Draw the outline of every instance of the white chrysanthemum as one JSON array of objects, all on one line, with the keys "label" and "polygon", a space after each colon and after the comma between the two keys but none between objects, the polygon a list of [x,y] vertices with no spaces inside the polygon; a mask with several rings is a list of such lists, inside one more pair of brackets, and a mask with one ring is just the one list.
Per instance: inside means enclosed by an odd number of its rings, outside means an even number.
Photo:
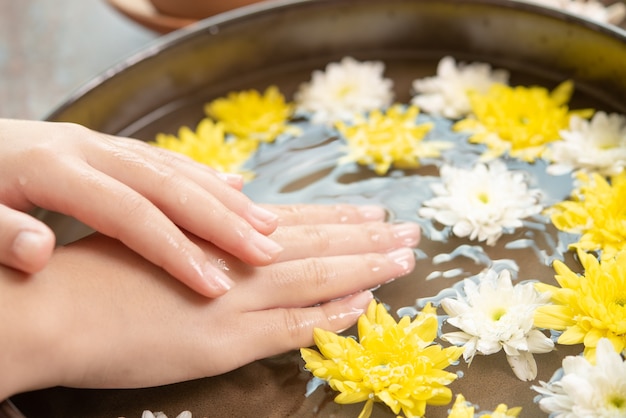
[{"label": "white chrysanthemum", "polygon": [[626,16],[626,7],[622,2],[618,1],[611,5],[607,6],[600,1],[594,0],[525,0],[528,1],[563,10],[586,18],[604,23],[608,23],[617,25],[621,23]]},{"label": "white chrysanthemum", "polygon": [[[166,416],[163,412],[153,412],[148,410],[144,410],[142,414],[142,418],[167,418],[167,414]],[[183,411],[175,418],[192,418],[192,416],[191,412],[187,411]]]},{"label": "white chrysanthemum", "polygon": [[425,112],[435,115],[439,115],[449,118],[456,119],[466,116],[471,110],[470,103],[467,92],[474,91],[485,94],[493,83],[508,84],[509,73],[504,70],[492,70],[490,65],[484,63],[456,64],[454,58],[447,56],[440,60],[436,76],[413,80],[413,89],[416,94],[412,99],[412,103],[418,106]]},{"label": "white chrysanthemum", "polygon": [[522,219],[541,212],[542,207],[539,203],[541,193],[539,189],[528,189],[525,174],[521,172],[509,171],[501,160],[494,160],[488,163],[479,163],[469,170],[446,165],[440,169],[441,182],[431,186],[435,197],[424,202],[419,212],[420,216],[437,221],[447,226],[452,226],[452,232],[459,237],[468,237],[472,240],[485,241],[489,245],[494,245],[498,239],[505,231],[517,228],[522,226]]},{"label": "white chrysanthemum", "polygon": [[626,361],[616,352],[608,339],[602,339],[598,342],[596,354],[596,365],[591,364],[584,356],[570,356],[563,358],[561,378],[547,383],[541,381],[539,386],[531,387],[542,395],[539,404],[540,408],[554,418],[621,418],[626,417]]},{"label": "white chrysanthemum", "polygon": [[533,321],[534,312],[540,306],[547,304],[550,296],[546,293],[539,293],[530,282],[513,286],[509,270],[504,270],[498,274],[490,269],[480,275],[477,283],[469,279],[465,279],[463,289],[465,294],[457,293],[457,298],[444,298],[440,304],[448,315],[447,322],[462,331],[444,333],[441,338],[455,345],[464,347],[464,358],[469,364],[477,353],[485,355],[492,354],[504,349],[508,361],[517,377],[522,380],[533,380],[537,374],[537,366],[532,353],[546,353],[552,351],[554,347],[553,341],[539,330],[534,328]]},{"label": "white chrysanthemum", "polygon": [[557,175],[562,174],[578,169],[590,172],[595,171],[607,176],[619,174],[626,165],[626,116],[615,113],[608,115],[604,112],[600,111],[595,113],[591,121],[575,116],[571,117],[569,130],[564,130],[560,132],[563,141],[552,142],[549,157],[554,163],[547,168],[549,173]]},{"label": "white chrysanthemum", "polygon": [[360,114],[391,105],[393,98],[393,81],[383,77],[384,65],[381,61],[372,61],[360,62],[350,57],[345,57],[338,63],[329,63],[324,71],[314,71],[310,82],[302,84],[295,95],[295,100],[299,110],[312,112],[312,122],[331,124],[337,121],[351,122],[355,114]]}]

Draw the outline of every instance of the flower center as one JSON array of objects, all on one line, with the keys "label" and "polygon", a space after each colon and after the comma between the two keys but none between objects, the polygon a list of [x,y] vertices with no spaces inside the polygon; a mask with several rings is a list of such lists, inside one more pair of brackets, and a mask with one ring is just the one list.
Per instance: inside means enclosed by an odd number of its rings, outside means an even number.
[{"label": "flower center", "polygon": [[499,321],[506,313],[507,312],[505,308],[498,308],[493,311],[492,310],[491,316],[494,321]]},{"label": "flower center", "polygon": [[336,94],[337,98],[342,99],[354,92],[356,89],[355,85],[349,84],[344,84],[346,85],[342,85],[338,90],[337,88]]},{"label": "flower center", "polygon": [[608,404],[616,409],[620,410],[624,408],[626,408],[626,398],[623,396],[619,395],[615,395],[608,399]]},{"label": "flower center", "polygon": [[489,194],[485,192],[481,192],[477,194],[477,198],[480,202],[484,204],[488,204],[490,200]]}]

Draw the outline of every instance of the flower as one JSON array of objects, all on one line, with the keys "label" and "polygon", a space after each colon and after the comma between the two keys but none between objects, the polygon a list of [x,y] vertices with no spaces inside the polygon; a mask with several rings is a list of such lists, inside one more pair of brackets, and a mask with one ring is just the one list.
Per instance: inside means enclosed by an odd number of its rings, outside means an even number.
[{"label": "flower", "polygon": [[301,354],[306,363],[305,367],[317,377],[328,381],[331,388],[340,392],[335,399],[336,403],[347,404],[367,401],[359,418],[369,417],[374,401],[384,402],[396,415],[402,411],[407,417],[423,417],[427,405],[445,405],[451,401],[453,395],[447,385],[456,379],[457,375],[443,370],[462,356],[462,349],[455,347],[444,348],[432,342],[437,337],[438,323],[434,307],[429,304],[411,321],[407,315],[397,323],[382,305],[373,301],[358,321],[359,342],[352,338],[339,336],[333,333],[319,329],[314,330],[315,342],[320,351],[303,348]]},{"label": "flower", "polygon": [[568,345],[584,343],[585,348],[584,353],[587,358],[593,361],[597,344],[601,338],[607,338],[613,345],[616,351],[626,353],[626,252],[617,253],[616,257],[599,261],[592,255],[578,250],[578,255],[584,269],[584,275],[579,275],[573,272],[563,263],[557,260],[553,265],[556,272],[556,279],[561,288],[539,282],[535,286],[540,292],[550,292],[552,304],[538,308],[535,314],[534,325],[564,332],[558,338],[557,343]]},{"label": "flower", "polygon": [[609,23],[617,25],[626,17],[626,6],[620,2],[616,2],[609,6],[605,6],[602,2],[595,0],[529,0],[529,1],[561,9],[584,17],[593,20],[605,23]]},{"label": "flower", "polygon": [[386,174],[392,164],[399,168],[414,168],[420,166],[420,159],[430,157],[439,157],[441,150],[451,147],[451,143],[439,141],[423,141],[424,136],[434,127],[432,123],[417,124],[416,118],[419,113],[419,109],[413,105],[406,108],[396,104],[384,112],[377,110],[372,111],[367,118],[360,115],[355,116],[354,125],[348,126],[342,122],[337,122],[337,129],[344,137],[348,145],[349,154],[340,161],[344,163],[354,161],[363,165],[372,166],[377,174]]},{"label": "flower", "polygon": [[591,121],[575,116],[570,119],[570,128],[560,132],[563,141],[553,142],[550,151],[550,159],[554,163],[547,169],[550,174],[562,174],[575,169],[581,169],[587,171],[596,171],[601,174],[610,176],[620,173],[626,165],[626,116],[615,113],[608,115],[604,112],[598,111]]},{"label": "flower", "polygon": [[538,189],[528,189],[524,173],[509,171],[503,161],[495,160],[487,164],[478,163],[470,170],[445,165],[440,168],[441,183],[436,183],[431,186],[435,197],[424,202],[422,208],[418,211],[419,215],[429,219],[433,219],[447,226],[452,226],[452,232],[458,237],[468,237],[472,240],[486,241],[488,245],[494,245],[505,230],[522,227],[521,219],[541,212],[542,206],[538,203],[541,193]]},{"label": "flower", "polygon": [[[148,410],[144,410],[142,414],[142,418],[167,418],[167,414],[166,416],[163,412],[153,412]],[[183,411],[175,418],[192,418],[192,416],[191,412],[187,411]]]},{"label": "flower", "polygon": [[326,66],[325,71],[315,70],[310,81],[301,85],[295,95],[295,99],[299,109],[313,114],[312,122],[332,125],[335,121],[352,121],[355,114],[362,114],[376,109],[385,108],[391,105],[393,98],[393,82],[389,79],[383,78],[384,64],[379,61],[370,61],[360,62],[350,57],[345,57],[338,63],[331,63]]},{"label": "flower", "polygon": [[[463,395],[459,394],[447,418],[474,418],[474,407],[466,401]],[[517,407],[509,409],[505,404],[499,404],[493,413],[481,414],[480,418],[511,418],[518,417],[521,411],[522,407]]]},{"label": "flower", "polygon": [[229,140],[225,139],[224,124],[214,122],[205,117],[198,125],[195,132],[184,126],[179,129],[178,136],[163,133],[157,134],[154,145],[186,155],[219,171],[233,173],[241,173],[241,167],[257,148],[257,142],[233,138]]},{"label": "flower", "polygon": [[562,83],[551,92],[542,87],[511,87],[500,84],[493,84],[485,95],[473,91],[469,92],[472,114],[454,125],[456,131],[471,131],[470,143],[483,143],[489,148],[483,155],[483,159],[491,159],[507,153],[512,157],[532,162],[543,155],[547,144],[560,139],[559,131],[568,127],[571,116],[576,115],[583,117],[591,116],[591,110],[569,112],[567,104],[573,92],[573,82],[567,81]]},{"label": "flower", "polygon": [[419,106],[422,110],[428,113],[454,119],[466,116],[471,110],[468,92],[473,91],[483,94],[495,83],[508,84],[509,73],[504,70],[492,70],[490,65],[484,63],[456,64],[454,58],[447,56],[440,60],[437,69],[437,76],[414,80],[412,86],[416,94],[412,100],[412,104]]},{"label": "flower", "polygon": [[293,112],[293,105],[285,102],[284,96],[280,92],[276,86],[269,86],[262,95],[256,90],[251,90],[229,93],[226,98],[219,98],[205,105],[205,113],[210,117],[223,123],[225,131],[240,138],[251,139],[263,142],[273,142],[277,136],[283,133],[295,133],[295,129],[288,127],[287,122]]},{"label": "flower", "polygon": [[619,354],[614,351],[610,342],[605,339],[600,339],[597,346],[597,361],[594,365],[584,357],[578,356],[568,356],[563,359],[562,366],[562,376],[559,380],[554,379],[548,383],[540,382],[540,386],[531,386],[535,391],[539,392],[542,396],[538,403],[541,409],[554,418],[621,418],[626,416],[626,363]]},{"label": "flower", "polygon": [[570,200],[557,203],[547,210],[555,227],[563,231],[581,234],[579,241],[569,246],[587,251],[600,251],[602,259],[610,259],[619,251],[626,249],[626,185],[626,171],[619,174],[611,177],[610,182],[595,172],[590,174],[582,172],[576,173],[579,185],[573,192]]},{"label": "flower", "polygon": [[448,418],[474,418],[474,414],[475,408],[465,400],[465,398],[462,394],[458,394],[452,408],[449,413]]},{"label": "flower", "polygon": [[457,332],[449,332],[442,335],[443,340],[464,347],[463,358],[470,364],[476,353],[487,355],[492,354],[504,349],[508,361],[517,377],[522,380],[533,380],[537,373],[537,366],[532,354],[551,352],[554,347],[553,341],[533,326],[533,316],[536,309],[547,303],[550,295],[536,291],[532,283],[512,285],[511,276],[509,270],[502,270],[499,274],[490,269],[478,276],[478,284],[468,278],[464,280],[464,295],[458,293],[456,298],[444,298],[440,304],[449,316],[446,322],[462,330]]}]

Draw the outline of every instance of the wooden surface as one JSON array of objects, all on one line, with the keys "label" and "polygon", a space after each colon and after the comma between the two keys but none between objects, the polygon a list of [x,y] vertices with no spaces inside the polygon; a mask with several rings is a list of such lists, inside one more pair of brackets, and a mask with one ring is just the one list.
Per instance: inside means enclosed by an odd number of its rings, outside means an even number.
[{"label": "wooden surface", "polygon": [[103,0],[0,0],[0,118],[43,119],[75,89],[155,39],[158,35],[123,17]]}]

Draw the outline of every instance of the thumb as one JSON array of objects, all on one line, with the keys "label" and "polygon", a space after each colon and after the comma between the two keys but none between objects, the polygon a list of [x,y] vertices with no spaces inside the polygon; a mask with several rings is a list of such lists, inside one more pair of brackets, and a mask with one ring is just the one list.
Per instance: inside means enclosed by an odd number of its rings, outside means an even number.
[{"label": "thumb", "polygon": [[42,222],[25,213],[0,204],[0,264],[8,266],[27,273],[34,273],[43,269],[52,255],[55,243],[55,236],[51,229]]}]

